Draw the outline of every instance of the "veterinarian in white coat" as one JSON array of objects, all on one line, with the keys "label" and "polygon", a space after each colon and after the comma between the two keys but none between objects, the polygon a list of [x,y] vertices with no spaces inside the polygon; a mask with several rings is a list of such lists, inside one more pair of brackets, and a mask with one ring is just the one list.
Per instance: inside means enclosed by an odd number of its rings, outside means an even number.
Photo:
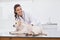
[{"label": "veterinarian in white coat", "polygon": [[[38,21],[38,20],[34,18],[30,15],[22,10],[21,6],[18,4],[17,3],[14,7],[14,11],[15,17],[16,22],[19,21],[17,22],[21,21],[23,25],[24,24],[25,24],[25,26],[21,27],[23,26],[19,27],[15,27],[18,29],[16,30],[22,30],[18,32],[23,33],[28,33],[30,31],[34,32],[36,34],[43,32],[43,30],[40,26],[39,28],[40,21]],[[30,25],[29,27],[25,27],[27,26],[26,25]],[[18,23],[16,23],[16,24],[17,24]],[[28,30],[27,31],[27,29],[28,29]]]}]

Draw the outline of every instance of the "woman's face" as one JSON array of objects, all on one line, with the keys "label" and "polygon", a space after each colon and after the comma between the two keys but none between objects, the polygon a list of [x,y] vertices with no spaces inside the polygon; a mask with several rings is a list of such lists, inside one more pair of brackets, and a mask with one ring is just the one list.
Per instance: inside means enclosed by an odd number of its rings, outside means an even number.
[{"label": "woman's face", "polygon": [[21,7],[17,7],[15,12],[20,16],[22,16],[22,8]]}]

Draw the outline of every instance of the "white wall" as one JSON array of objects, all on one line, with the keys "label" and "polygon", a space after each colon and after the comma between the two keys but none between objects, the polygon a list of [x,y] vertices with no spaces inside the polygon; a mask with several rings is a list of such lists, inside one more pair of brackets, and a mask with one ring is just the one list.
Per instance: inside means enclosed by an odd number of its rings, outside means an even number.
[{"label": "white wall", "polygon": [[58,27],[59,25],[58,30],[60,30],[60,0],[34,0],[33,3],[33,14],[35,15],[36,14],[39,18],[42,24],[47,23],[49,18],[51,18],[51,20],[54,24],[54,22],[58,23]]}]

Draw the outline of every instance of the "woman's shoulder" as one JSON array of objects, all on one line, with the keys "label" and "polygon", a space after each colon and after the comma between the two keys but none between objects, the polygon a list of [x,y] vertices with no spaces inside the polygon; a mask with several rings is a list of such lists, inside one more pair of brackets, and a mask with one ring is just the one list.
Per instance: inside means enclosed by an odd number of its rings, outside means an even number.
[{"label": "woman's shoulder", "polygon": [[23,11],[24,15],[26,16],[30,16],[30,13],[25,11]]}]

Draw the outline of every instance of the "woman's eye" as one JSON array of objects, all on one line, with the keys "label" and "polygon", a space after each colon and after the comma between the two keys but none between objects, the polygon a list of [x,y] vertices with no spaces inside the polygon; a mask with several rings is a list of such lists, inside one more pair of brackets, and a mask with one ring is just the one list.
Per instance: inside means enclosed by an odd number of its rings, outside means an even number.
[{"label": "woman's eye", "polygon": [[17,11],[19,11],[18,9]]},{"label": "woman's eye", "polygon": [[22,8],[19,9],[22,10]]}]

